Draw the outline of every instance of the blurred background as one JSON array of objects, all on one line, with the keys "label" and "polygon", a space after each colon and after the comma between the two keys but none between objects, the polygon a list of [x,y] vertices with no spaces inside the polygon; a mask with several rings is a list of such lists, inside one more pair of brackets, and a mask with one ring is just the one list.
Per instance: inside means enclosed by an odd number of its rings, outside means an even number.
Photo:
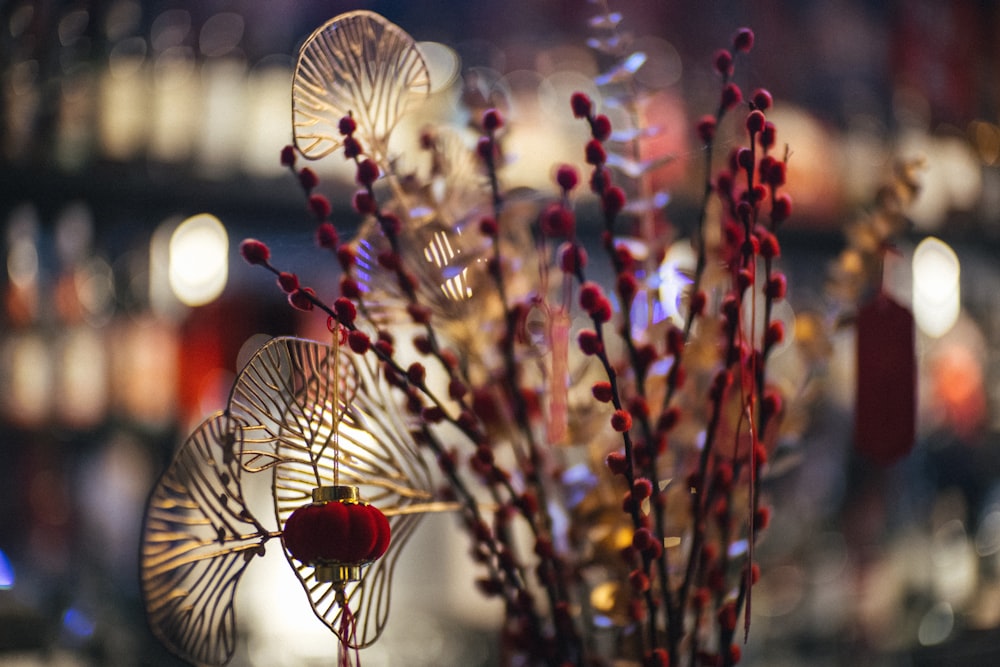
[{"label": "blurred background", "polygon": [[[574,90],[592,91],[599,64],[587,42],[595,5],[584,0],[507,0],[503,2],[250,0],[0,0],[0,520],[0,665],[176,665],[145,626],[138,590],[137,543],[145,497],[179,441],[205,416],[221,406],[241,361],[267,336],[321,331],[324,323],[292,312],[270,278],[239,260],[238,243],[248,235],[262,238],[310,285],[335,287],[336,270],[311,248],[312,227],[298,185],[278,161],[279,148],[290,142],[290,81],[297,47],[317,26],[342,11],[366,7],[380,12],[421,41],[438,82],[431,102],[439,119],[462,124],[458,68],[486,73],[509,91],[510,151],[518,159],[507,184],[546,189],[552,163],[579,160],[581,140],[565,102]],[[755,593],[746,665],[970,665],[1000,660],[1000,47],[1000,5],[975,0],[612,2],[648,59],[639,75],[661,92],[652,108],[674,160],[659,176],[672,194],[665,213],[680,230],[691,227],[702,175],[693,121],[713,109],[717,85],[710,57],[742,24],[754,27],[758,46],[737,67],[744,90],[766,85],[778,101],[771,117],[792,151],[788,183],[797,208],[782,241],[793,306],[823,311],[831,268],[845,247],[845,225],[870,210],[896,159],[923,156],[922,188],[886,274],[886,288],[914,310],[919,325],[919,440],[911,458],[888,468],[875,468],[852,452],[853,340],[849,331],[831,333],[822,395],[804,427],[796,464],[768,484],[776,514],[759,552],[765,574]],[[462,538],[452,539],[453,516],[430,517],[402,560],[388,635],[363,657],[366,665],[496,665],[494,629],[498,611],[468,594],[473,575]],[[335,644],[311,616],[281,556],[249,570],[239,598],[240,665],[329,664]],[[354,225],[343,172],[325,164],[318,167],[346,231]]]}]

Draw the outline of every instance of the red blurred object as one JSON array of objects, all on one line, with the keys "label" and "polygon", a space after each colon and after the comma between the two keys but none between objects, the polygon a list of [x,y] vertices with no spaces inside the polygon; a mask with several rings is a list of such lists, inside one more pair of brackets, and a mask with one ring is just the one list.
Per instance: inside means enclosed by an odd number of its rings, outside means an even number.
[{"label": "red blurred object", "polygon": [[857,381],[854,443],[857,451],[866,458],[880,465],[889,465],[906,456],[912,449],[915,439],[916,399],[916,370],[914,320],[909,310],[897,303],[881,291],[875,298],[860,309],[857,322]]}]

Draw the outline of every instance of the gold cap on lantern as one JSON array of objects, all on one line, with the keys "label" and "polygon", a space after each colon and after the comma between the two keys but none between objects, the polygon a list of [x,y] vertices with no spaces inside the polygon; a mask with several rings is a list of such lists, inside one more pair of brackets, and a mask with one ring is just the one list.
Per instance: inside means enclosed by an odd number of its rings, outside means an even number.
[{"label": "gold cap on lantern", "polygon": [[313,502],[322,502],[337,501],[355,503],[360,502],[360,492],[358,487],[349,485],[334,485],[313,488],[312,493],[312,498]]}]

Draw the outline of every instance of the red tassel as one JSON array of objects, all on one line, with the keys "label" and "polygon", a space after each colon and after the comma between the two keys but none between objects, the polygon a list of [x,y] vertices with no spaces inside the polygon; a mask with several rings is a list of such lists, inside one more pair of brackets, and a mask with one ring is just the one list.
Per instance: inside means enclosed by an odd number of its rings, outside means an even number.
[{"label": "red tassel", "polygon": [[[340,646],[339,650],[338,667],[356,667],[360,667],[360,655],[357,647],[356,626],[354,615],[344,599],[342,593],[340,593],[342,607],[339,632]],[[351,660],[352,650],[353,648],[354,661]]]},{"label": "red tassel", "polygon": [[880,465],[889,465],[907,455],[915,443],[916,399],[916,368],[913,315],[909,311],[882,292],[859,310],[857,325],[857,386],[854,442],[856,450],[863,456]]}]

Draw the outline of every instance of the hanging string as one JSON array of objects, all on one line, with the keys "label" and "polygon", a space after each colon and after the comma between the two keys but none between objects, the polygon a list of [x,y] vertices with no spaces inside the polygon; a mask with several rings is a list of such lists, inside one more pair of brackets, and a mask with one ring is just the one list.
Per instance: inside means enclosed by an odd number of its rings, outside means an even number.
[{"label": "hanging string", "polygon": [[339,426],[341,418],[340,391],[340,352],[341,338],[344,333],[343,329],[338,323],[334,330],[332,351],[334,355],[333,364],[333,408],[332,441],[334,453],[333,460],[333,469],[334,485],[339,487],[339,465],[340,461],[339,432]]}]

